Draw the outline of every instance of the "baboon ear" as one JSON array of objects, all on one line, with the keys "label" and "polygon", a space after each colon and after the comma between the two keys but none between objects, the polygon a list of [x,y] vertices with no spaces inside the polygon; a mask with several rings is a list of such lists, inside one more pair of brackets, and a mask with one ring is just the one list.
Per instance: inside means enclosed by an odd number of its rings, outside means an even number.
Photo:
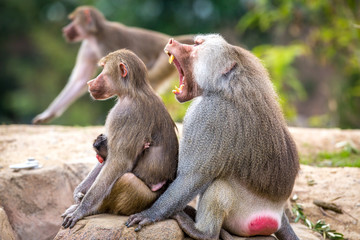
[{"label": "baboon ear", "polygon": [[222,75],[226,77],[229,76],[232,71],[236,69],[237,65],[237,63],[235,62],[233,62],[230,67],[226,68],[223,72]]},{"label": "baboon ear", "polygon": [[122,63],[120,63],[119,66],[121,75],[123,78],[127,76],[128,71],[126,65]]},{"label": "baboon ear", "polygon": [[90,9],[86,9],[83,11],[84,17],[85,15],[86,30],[90,33],[96,33],[97,31],[97,27],[93,17],[91,13]]},{"label": "baboon ear", "polygon": [[89,9],[85,9],[84,11],[85,19],[86,17],[86,22],[87,24],[91,24],[92,20],[90,10]]}]

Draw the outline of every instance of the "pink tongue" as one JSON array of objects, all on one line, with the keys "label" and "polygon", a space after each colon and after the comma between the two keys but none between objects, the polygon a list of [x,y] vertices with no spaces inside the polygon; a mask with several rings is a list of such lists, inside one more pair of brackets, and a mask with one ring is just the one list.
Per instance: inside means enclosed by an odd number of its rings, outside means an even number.
[{"label": "pink tongue", "polygon": [[155,191],[154,192],[162,188],[162,186],[167,182],[165,181],[159,183],[158,184],[152,185],[151,186],[151,191]]}]

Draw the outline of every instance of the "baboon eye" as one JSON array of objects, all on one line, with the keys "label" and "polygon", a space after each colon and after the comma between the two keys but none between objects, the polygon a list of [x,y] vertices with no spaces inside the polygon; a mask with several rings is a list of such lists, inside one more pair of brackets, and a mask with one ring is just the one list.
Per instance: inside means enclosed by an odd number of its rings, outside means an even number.
[{"label": "baboon eye", "polygon": [[194,46],[197,46],[201,44],[206,40],[203,39],[197,39],[196,41],[195,39]]}]

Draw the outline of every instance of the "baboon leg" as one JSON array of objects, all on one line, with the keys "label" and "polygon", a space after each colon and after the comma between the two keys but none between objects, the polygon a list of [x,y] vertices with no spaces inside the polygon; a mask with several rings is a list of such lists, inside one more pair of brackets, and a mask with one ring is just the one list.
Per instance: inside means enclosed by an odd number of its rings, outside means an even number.
[{"label": "baboon leg", "polygon": [[292,228],[284,211],[282,218],[281,224],[281,228],[275,233],[275,236],[280,240],[299,240],[299,239]]},{"label": "baboon leg", "polygon": [[195,227],[202,232],[208,233],[213,236],[219,237],[220,232],[224,220],[232,206],[232,200],[233,190],[227,181],[223,180],[215,180],[207,189],[204,193],[200,198],[200,200],[196,216],[196,222]]},{"label": "baboon leg", "polygon": [[[225,230],[221,228],[225,217],[227,214],[228,209],[231,209],[232,202],[226,196],[232,192],[231,187],[224,181],[220,180],[216,180],[209,186],[200,199],[198,212],[190,206],[186,206],[184,210],[176,214],[173,218],[177,220],[182,230],[191,237],[195,239],[208,240],[212,240],[219,239],[219,235],[225,240],[230,240],[234,238]],[[193,221],[196,214],[196,223]],[[222,197],[218,197],[214,198],[214,196],[224,196]]]},{"label": "baboon leg", "polygon": [[105,198],[102,204],[99,209],[99,212],[104,212],[116,214],[126,215],[130,215],[144,210],[152,205],[159,195],[157,192],[152,192],[146,184],[132,173],[127,173],[117,180],[112,189],[110,194]]}]

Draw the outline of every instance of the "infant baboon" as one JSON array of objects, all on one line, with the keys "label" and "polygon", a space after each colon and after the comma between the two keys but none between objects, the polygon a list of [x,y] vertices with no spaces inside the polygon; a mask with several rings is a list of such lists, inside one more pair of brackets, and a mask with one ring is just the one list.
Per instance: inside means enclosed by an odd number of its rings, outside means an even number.
[{"label": "infant baboon", "polygon": [[94,149],[97,154],[96,156],[99,162],[102,163],[106,160],[108,154],[107,147],[107,139],[105,135],[104,134],[100,134],[94,141],[93,146]]}]

